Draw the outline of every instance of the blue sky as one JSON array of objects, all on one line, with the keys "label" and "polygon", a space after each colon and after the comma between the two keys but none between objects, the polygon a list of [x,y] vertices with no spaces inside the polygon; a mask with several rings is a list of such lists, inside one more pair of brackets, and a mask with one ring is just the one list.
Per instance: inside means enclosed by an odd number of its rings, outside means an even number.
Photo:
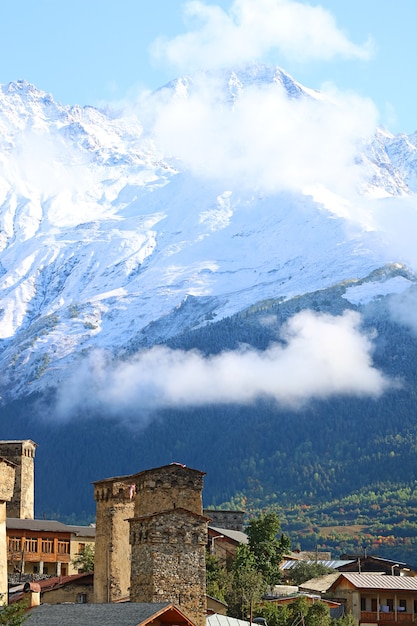
[{"label": "blue sky", "polygon": [[[0,7],[2,30],[0,41],[0,84],[23,78],[50,93],[63,104],[98,104],[134,97],[144,88],[154,89],[190,69],[190,60],[209,62],[215,52],[221,55],[225,49],[225,65],[244,51],[248,37],[248,24],[242,28],[242,13],[250,10],[251,2],[260,15],[254,17],[254,25],[258,19],[258,37],[262,30],[262,17],[266,26],[275,6],[291,11],[304,7],[319,7],[318,3],[288,0],[210,0],[192,3],[174,0],[74,0],[67,2],[56,0],[2,0]],[[320,5],[329,19],[334,19],[333,30],[345,37],[345,43],[319,52],[318,40],[329,43],[329,25],[312,20],[310,29],[299,35],[296,22],[292,22],[285,32],[289,39],[282,47],[279,42],[280,33],[272,33],[263,47],[254,39],[255,60],[278,64],[306,86],[317,88],[328,81],[341,90],[348,90],[372,99],[379,111],[379,122],[394,132],[414,132],[417,128],[415,105],[417,98],[417,86],[415,62],[417,58],[417,40],[415,32],[417,1],[411,0],[321,0]],[[236,36],[235,57],[230,50],[230,27],[234,21],[236,28],[232,30]],[[300,12],[298,27],[315,16]],[[160,37],[165,38],[159,47],[159,55],[155,54],[155,41]],[[186,6],[194,6],[194,16],[185,15]],[[193,41],[178,37],[187,33],[195,36]],[[205,51],[196,54],[196,47],[200,40]],[[316,39],[310,50],[307,38],[314,35]],[[291,48],[290,41],[296,41],[300,35],[300,43]],[[274,13],[275,20],[280,20],[280,13]],[[181,48],[183,53],[178,62],[178,52]],[[213,11],[204,11],[205,5]]]}]

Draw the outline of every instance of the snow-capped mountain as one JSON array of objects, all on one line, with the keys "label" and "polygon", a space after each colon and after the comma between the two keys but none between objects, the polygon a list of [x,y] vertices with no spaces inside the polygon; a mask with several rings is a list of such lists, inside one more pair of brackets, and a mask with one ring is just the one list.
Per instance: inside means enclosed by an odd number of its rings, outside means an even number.
[{"label": "snow-capped mountain", "polygon": [[[386,234],[375,226],[365,210],[379,200],[385,205],[399,198],[412,198],[417,189],[417,134],[394,136],[381,129],[363,143],[356,159],[366,173],[366,182],[348,198],[319,180],[299,186],[240,185],[234,177],[199,176],[182,158],[158,143],[154,123],[155,110],[168,102],[180,107],[193,98],[205,77],[178,79],[158,91],[155,109],[141,115],[136,108],[120,111],[59,105],[53,97],[22,81],[3,86],[0,92],[0,333],[1,394],[5,399],[21,396],[58,384],[85,353],[99,347],[117,356],[165,341],[179,333],[222,319],[265,299],[287,299],[346,281],[361,281],[361,297],[365,297],[363,283],[372,272],[389,264],[408,263],[387,244]],[[287,102],[312,101],[318,109],[326,98],[318,92],[302,87],[281,69],[256,66],[243,71],[218,74],[215,104],[221,110],[232,111],[256,89],[276,89]],[[368,297],[404,290],[412,284],[412,278],[387,281],[369,285]],[[353,203],[364,204],[359,218],[350,219]],[[166,116],[157,123],[170,124]]]}]

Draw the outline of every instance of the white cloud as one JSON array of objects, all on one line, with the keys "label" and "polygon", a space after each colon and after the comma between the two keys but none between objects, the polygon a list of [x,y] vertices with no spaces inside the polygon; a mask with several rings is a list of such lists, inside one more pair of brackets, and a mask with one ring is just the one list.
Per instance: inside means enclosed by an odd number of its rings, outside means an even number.
[{"label": "white cloud", "polygon": [[377,112],[371,100],[351,94],[337,93],[334,88],[326,96],[290,98],[282,85],[277,83],[252,84],[245,87],[232,106],[225,102],[225,85],[205,74],[195,78],[187,95],[168,98],[166,93],[159,92],[151,103],[154,113],[154,135],[157,146],[167,155],[179,158],[183,166],[196,175],[221,181],[228,185],[266,190],[272,192],[284,189],[301,190],[318,182],[341,193],[357,188],[366,172],[357,163],[357,155],[363,139],[373,134],[377,124]]},{"label": "white cloud", "polygon": [[181,71],[194,71],[202,68],[207,69],[247,63],[262,59],[269,53],[275,51],[289,59],[302,62],[307,60],[316,59],[328,60],[337,57],[368,59],[372,50],[372,43],[369,41],[362,45],[355,45],[337,25],[332,15],[322,7],[291,0],[233,0],[229,12],[216,5],[204,3],[198,0],[193,0],[185,4],[185,16],[191,28],[188,32],[170,40],[161,38],[154,43],[151,51],[156,58],[166,61]]},{"label": "white cloud", "polygon": [[59,389],[57,412],[66,417],[78,408],[99,410],[105,414],[121,415],[133,412],[138,415],[147,415],[153,410],[170,407],[187,407],[211,404],[233,403],[248,404],[262,397],[272,398],[280,405],[296,408],[313,398],[325,398],[340,394],[377,397],[385,391],[390,383],[372,364],[372,342],[360,330],[360,317],[351,311],[337,317],[305,311],[296,315],[283,327],[281,335],[283,343],[275,343],[263,352],[248,347],[207,357],[196,351],[181,351],[159,346],[142,352],[126,361],[112,362],[103,352],[96,352],[80,366],[70,383]]}]

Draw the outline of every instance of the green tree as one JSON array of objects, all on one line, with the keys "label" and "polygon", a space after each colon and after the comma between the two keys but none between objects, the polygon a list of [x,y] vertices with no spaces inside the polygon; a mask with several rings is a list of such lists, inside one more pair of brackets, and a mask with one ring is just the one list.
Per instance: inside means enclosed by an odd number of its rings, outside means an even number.
[{"label": "green tree", "polygon": [[94,571],[94,546],[87,544],[80,553],[76,555],[72,561],[72,565],[81,573],[86,573]]},{"label": "green tree", "polygon": [[229,611],[232,616],[240,617],[246,620],[249,613],[250,622],[252,623],[253,609],[256,603],[259,603],[267,588],[267,584],[262,574],[256,567],[256,560],[248,545],[242,544],[238,548],[237,553],[232,565],[233,581],[232,587],[227,599],[229,606]]},{"label": "green tree", "polygon": [[283,534],[278,537],[281,527],[280,521],[276,511],[262,514],[256,518],[250,520],[246,531],[249,541],[249,548],[255,559],[255,565],[257,570],[262,573],[264,579],[269,586],[273,586],[279,583],[282,579],[282,573],[280,566],[283,555],[291,549],[291,543],[289,537]]},{"label": "green tree", "polygon": [[305,620],[305,626],[330,626],[331,619],[329,609],[325,603],[321,602],[316,602],[309,607]]},{"label": "green tree", "polygon": [[233,584],[233,575],[219,560],[216,556],[207,552],[206,555],[206,586],[207,594],[224,602]]},{"label": "green tree", "polygon": [[327,567],[320,563],[309,563],[304,561],[300,561],[293,567],[287,575],[290,583],[298,586],[308,580],[330,573],[334,573],[335,570]]},{"label": "green tree", "polygon": [[[12,604],[6,605],[2,603],[0,607],[0,626],[22,626],[23,622],[27,619],[28,615],[24,615],[27,608],[26,603],[22,602],[17,602]],[[0,600],[3,598],[0,596]]]},{"label": "green tree", "polygon": [[286,626],[290,623],[289,620],[289,609],[288,605],[280,605],[273,602],[265,602],[261,607],[257,607],[257,615],[264,618],[269,626]]}]

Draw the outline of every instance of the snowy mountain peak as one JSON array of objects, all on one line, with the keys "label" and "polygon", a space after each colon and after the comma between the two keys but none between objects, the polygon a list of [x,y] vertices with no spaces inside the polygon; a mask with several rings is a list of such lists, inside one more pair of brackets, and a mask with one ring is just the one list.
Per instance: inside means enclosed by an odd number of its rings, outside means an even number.
[{"label": "snowy mountain peak", "polygon": [[[305,102],[314,100],[319,123],[321,95],[300,85],[280,68],[253,66],[244,69],[177,79],[160,90],[178,99],[198,93],[199,103],[205,103],[201,83],[215,81],[229,106],[226,118],[222,106],[217,109],[223,117],[209,117],[208,131],[197,118],[195,144],[178,123],[188,124],[181,109],[170,109],[170,99],[166,97],[153,128],[147,128],[139,115],[111,115],[90,107],[66,107],[55,102],[52,97],[21,80],[0,88],[0,290],[0,363],[4,374],[0,384],[3,397],[15,397],[56,385],[82,356],[97,347],[117,356],[161,341],[235,313],[263,300],[288,298],[330,287],[347,279],[364,280],[374,271],[397,260],[373,222],[368,204],[332,192],[322,180],[309,187],[286,185],[286,179],[303,169],[295,163],[293,170],[284,170],[294,151],[305,149],[308,127],[304,125],[296,141],[282,133],[265,137],[260,114],[248,119],[250,97],[239,113],[248,123],[242,126],[232,106],[247,89],[262,103],[262,86],[280,85],[284,113],[290,117],[295,101],[299,104],[293,122],[297,128],[305,118]],[[376,197],[407,196],[416,186],[416,145],[411,138],[379,133],[358,160],[365,161],[369,170],[369,186]],[[157,145],[162,129],[170,140],[176,131],[188,151],[178,155]],[[270,163],[270,175],[283,178],[279,186],[267,188],[259,176]],[[239,185],[231,165],[241,167],[247,181],[256,179],[256,185]],[[198,166],[199,150],[204,153],[200,169],[193,169],[187,162],[190,152]],[[219,147],[223,145],[231,150],[223,164]],[[232,125],[236,126],[230,145],[225,142]],[[215,170],[220,165],[226,175],[220,178]],[[326,156],[331,165],[338,151]],[[304,164],[316,166],[308,156]],[[207,130],[202,144],[199,133]]]}]

